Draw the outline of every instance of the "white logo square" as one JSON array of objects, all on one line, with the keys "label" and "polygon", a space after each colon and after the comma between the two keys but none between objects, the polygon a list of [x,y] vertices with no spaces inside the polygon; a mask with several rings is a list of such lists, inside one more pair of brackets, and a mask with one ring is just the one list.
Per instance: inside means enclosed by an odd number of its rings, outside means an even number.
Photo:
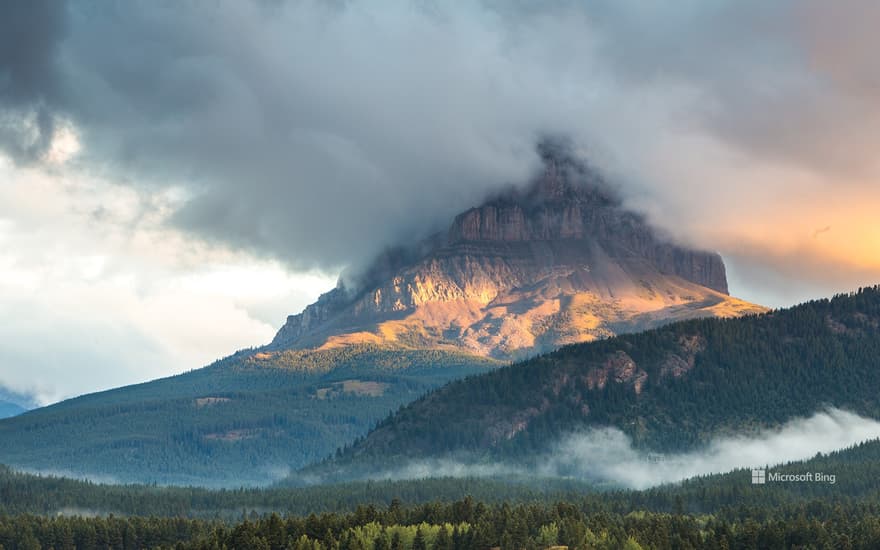
[{"label": "white logo square", "polygon": [[766,469],[752,469],[752,484],[766,484]]}]

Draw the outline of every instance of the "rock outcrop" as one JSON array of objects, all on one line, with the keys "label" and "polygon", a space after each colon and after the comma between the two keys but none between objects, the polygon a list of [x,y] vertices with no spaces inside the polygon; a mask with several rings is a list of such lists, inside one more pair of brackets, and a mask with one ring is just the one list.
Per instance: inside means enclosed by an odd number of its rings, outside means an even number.
[{"label": "rock outcrop", "polygon": [[455,217],[447,233],[436,235],[414,247],[388,250],[351,285],[340,284],[298,315],[290,316],[269,347],[278,348],[330,347],[358,343],[390,344],[411,347],[453,347],[504,359],[541,352],[565,344],[651,327],[662,322],[696,316],[735,315],[764,311],[761,307],[729,297],[724,264],[719,254],[688,249],[659,236],[639,215],[628,211],[592,170],[555,149],[543,148],[544,171],[527,189],[507,191]]}]

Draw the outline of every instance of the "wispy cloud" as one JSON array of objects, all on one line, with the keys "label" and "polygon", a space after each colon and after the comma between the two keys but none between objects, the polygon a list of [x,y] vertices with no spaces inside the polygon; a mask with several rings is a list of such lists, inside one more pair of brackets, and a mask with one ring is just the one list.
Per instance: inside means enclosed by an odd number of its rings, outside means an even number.
[{"label": "wispy cloud", "polygon": [[548,460],[543,470],[548,473],[573,475],[586,478],[617,482],[628,487],[640,489],[703,475],[726,472],[741,468],[775,465],[811,458],[818,453],[826,453],[848,447],[864,441],[880,438],[880,422],[837,409],[830,409],[807,418],[792,420],[776,430],[767,430],[753,436],[720,437],[714,440],[704,449],[689,453],[665,455],[647,454],[633,448],[631,440],[619,430],[608,429],[570,436],[562,443]]}]

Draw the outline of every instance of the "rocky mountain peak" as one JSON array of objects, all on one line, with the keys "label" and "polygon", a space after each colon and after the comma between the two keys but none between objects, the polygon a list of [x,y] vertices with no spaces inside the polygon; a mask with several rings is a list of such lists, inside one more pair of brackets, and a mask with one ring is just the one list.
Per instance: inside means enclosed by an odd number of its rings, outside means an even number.
[{"label": "rocky mountain peak", "polygon": [[671,319],[705,315],[729,315],[760,311],[759,307],[729,297],[724,264],[719,254],[687,249],[659,236],[640,215],[627,210],[599,174],[557,146],[543,144],[539,149],[544,169],[527,186],[511,188],[456,216],[445,233],[437,234],[415,246],[390,248],[348,285],[340,285],[298,315],[291,315],[270,346],[303,348],[368,343],[414,347],[449,347],[497,357],[511,357],[546,350],[565,343],[593,339],[646,327]]}]

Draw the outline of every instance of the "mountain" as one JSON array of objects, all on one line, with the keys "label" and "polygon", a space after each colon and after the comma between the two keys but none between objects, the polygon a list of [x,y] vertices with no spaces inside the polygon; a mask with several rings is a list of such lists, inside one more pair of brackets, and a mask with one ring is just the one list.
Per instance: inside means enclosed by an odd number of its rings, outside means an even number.
[{"label": "mountain", "polygon": [[374,346],[354,346],[343,349],[320,351],[289,351],[268,356],[253,350],[243,351],[204,368],[168,378],[79,397],[0,421],[0,462],[22,469],[107,481],[228,486],[265,484],[283,477],[292,470],[325,457],[367,431],[391,411],[450,380],[498,367],[499,362],[455,352],[381,349]]},{"label": "mountain", "polygon": [[0,386],[0,419],[15,416],[35,407],[37,407],[32,398],[12,391]]},{"label": "mountain", "polygon": [[0,422],[0,462],[20,468],[123,481],[228,485],[265,483],[325,457],[362,436],[393,410],[452,380],[494,369],[512,358],[534,355],[567,343],[593,340],[691,317],[743,315],[765,309],[729,296],[723,261],[717,254],[690,250],[658,235],[639,215],[627,211],[596,173],[557,147],[542,145],[543,170],[526,189],[510,189],[455,217],[448,230],[412,246],[394,248],[287,321],[269,345],[237,353],[206,368],[161,380],[80,397]]},{"label": "mountain", "polygon": [[635,447],[644,451],[677,452],[700,449],[718,435],[748,435],[833,406],[873,418],[880,418],[880,373],[876,359],[880,356],[880,286],[765,314],[732,319],[700,319],[676,323],[642,333],[564,347],[558,351],[488,373],[452,383],[420,399],[390,417],[336,461],[322,466],[323,470],[386,471],[395,463],[432,458],[527,462],[541,460],[569,435],[588,433],[590,428],[616,427],[630,437]]},{"label": "mountain", "polygon": [[708,316],[733,316],[764,311],[762,307],[729,297],[724,263],[718,254],[686,249],[657,234],[642,217],[628,210],[595,172],[557,147],[545,144],[540,149],[544,170],[527,188],[509,190],[457,216],[445,233],[437,234],[412,247],[390,249],[352,281],[341,283],[299,314],[290,316],[267,350],[331,348],[358,343],[461,350],[502,359],[534,355],[563,345],[646,329],[672,320]]},{"label": "mountain", "polygon": [[5,418],[18,415],[28,410],[15,403],[0,400],[0,418]]}]

